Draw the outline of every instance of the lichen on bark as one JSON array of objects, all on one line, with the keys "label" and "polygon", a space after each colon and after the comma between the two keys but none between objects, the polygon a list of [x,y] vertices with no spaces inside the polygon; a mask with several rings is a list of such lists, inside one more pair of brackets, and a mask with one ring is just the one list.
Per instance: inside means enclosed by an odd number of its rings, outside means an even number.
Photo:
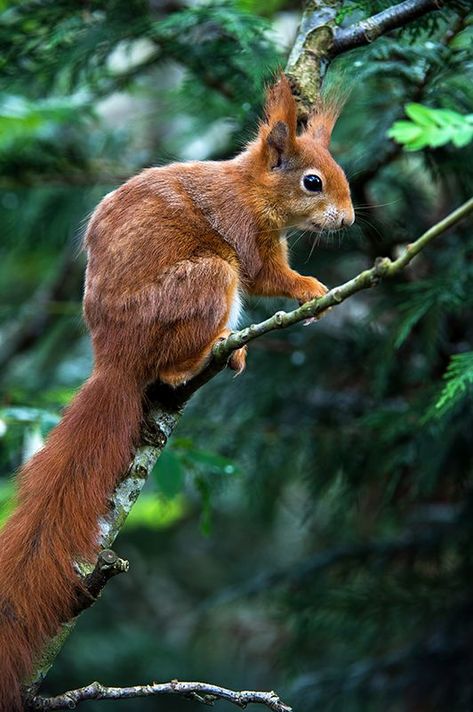
[{"label": "lichen on bark", "polygon": [[285,71],[291,83],[291,87],[298,105],[298,117],[301,122],[305,122],[320,93],[323,80],[329,61],[331,47],[333,43],[337,13],[341,6],[341,0],[309,0],[304,10],[298,34],[290,54]]}]

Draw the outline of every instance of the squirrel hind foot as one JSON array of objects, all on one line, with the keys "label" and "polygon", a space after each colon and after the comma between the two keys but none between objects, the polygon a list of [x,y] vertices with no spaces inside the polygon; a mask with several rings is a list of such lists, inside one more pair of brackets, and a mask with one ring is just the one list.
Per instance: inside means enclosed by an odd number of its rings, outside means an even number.
[{"label": "squirrel hind foot", "polygon": [[233,352],[230,357],[228,363],[229,368],[235,371],[235,377],[240,375],[246,368],[247,346],[244,346],[239,349]]}]

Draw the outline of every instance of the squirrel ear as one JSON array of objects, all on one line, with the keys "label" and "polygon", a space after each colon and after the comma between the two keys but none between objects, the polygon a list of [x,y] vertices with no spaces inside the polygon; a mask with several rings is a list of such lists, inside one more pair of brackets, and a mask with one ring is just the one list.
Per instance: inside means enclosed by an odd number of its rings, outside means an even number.
[{"label": "squirrel ear", "polygon": [[288,124],[283,121],[277,121],[269,130],[265,138],[264,144],[266,157],[271,168],[281,167],[288,156],[291,152],[291,144]]},{"label": "squirrel ear", "polygon": [[261,124],[259,136],[263,144],[265,156],[269,164],[272,168],[281,166],[286,158],[295,151],[296,125],[296,104],[288,80],[282,72],[277,82],[268,90],[265,108],[265,121]]},{"label": "squirrel ear", "polygon": [[320,97],[314,106],[308,120],[306,131],[311,134],[313,138],[327,148],[329,146],[333,129],[347,99],[347,93],[342,91],[337,87]]}]

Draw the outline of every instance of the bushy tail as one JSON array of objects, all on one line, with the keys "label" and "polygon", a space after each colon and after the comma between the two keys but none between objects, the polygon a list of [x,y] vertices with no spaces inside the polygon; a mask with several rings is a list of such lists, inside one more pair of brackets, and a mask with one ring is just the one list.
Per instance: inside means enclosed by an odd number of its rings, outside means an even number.
[{"label": "bushy tail", "polygon": [[20,472],[18,506],[0,533],[0,712],[16,712],[23,709],[20,697],[21,684],[31,675],[36,660],[47,640],[57,632],[60,623],[69,619],[72,615],[77,594],[77,577],[72,567],[75,560],[91,560],[96,552],[98,519],[106,510],[106,504],[117,480],[128,465],[133,447],[137,442],[142,412],[140,385],[128,375],[106,370],[94,373],[78,394],[59,425],[52,431],[45,447],[34,456]]}]

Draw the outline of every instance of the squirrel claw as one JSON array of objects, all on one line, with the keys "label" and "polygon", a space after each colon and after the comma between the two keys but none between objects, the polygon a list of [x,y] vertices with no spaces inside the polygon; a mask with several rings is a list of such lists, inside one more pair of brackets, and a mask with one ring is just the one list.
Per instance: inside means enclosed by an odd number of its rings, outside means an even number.
[{"label": "squirrel claw", "polygon": [[309,318],[303,321],[303,326],[308,326],[324,317],[331,311],[332,307],[328,307],[317,315]]}]

